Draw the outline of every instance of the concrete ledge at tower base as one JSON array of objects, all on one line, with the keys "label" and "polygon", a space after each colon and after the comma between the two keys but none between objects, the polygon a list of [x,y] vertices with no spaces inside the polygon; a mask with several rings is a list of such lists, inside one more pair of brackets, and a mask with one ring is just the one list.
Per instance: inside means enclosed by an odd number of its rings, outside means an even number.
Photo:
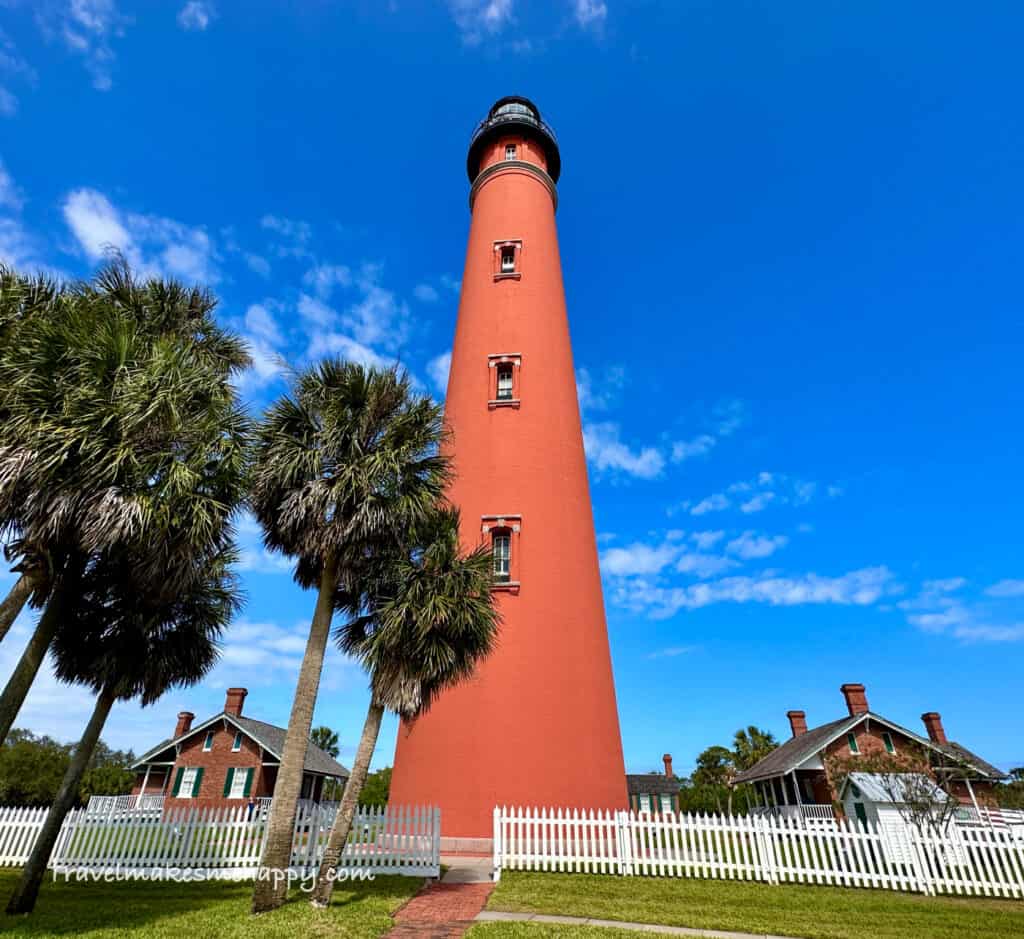
[{"label": "concrete ledge at tower base", "polygon": [[440,839],[440,850],[441,854],[493,856],[493,838],[466,838],[446,837],[442,835]]}]

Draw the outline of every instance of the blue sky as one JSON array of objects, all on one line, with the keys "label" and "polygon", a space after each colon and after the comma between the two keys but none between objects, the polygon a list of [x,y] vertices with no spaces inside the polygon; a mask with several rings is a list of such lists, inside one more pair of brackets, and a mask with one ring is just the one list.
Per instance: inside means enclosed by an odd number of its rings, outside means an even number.
[{"label": "blue sky", "polygon": [[[426,391],[442,396],[468,225],[465,149],[473,125],[499,95],[528,94],[558,131],[564,157],[558,221],[628,769],[651,770],[667,749],[685,771],[698,752],[751,721],[787,736],[786,709],[805,708],[812,726],[842,714],[841,682],[865,682],[872,708],[919,731],[922,711],[940,710],[949,734],[1001,766],[1024,765],[1019,699],[1024,669],[1024,568],[1021,563],[1021,254],[1023,209],[1020,38],[1024,17],[1016,4],[657,2],[647,0],[248,3],[0,0],[0,259],[73,277],[87,275],[114,243],[142,270],[210,283],[221,299],[220,317],[250,339],[257,364],[242,386],[255,408],[282,392],[282,362],[300,365],[328,351],[375,363],[401,359]],[[228,685],[249,686],[248,714],[284,724],[314,598],[292,586],[287,564],[262,552],[252,522],[242,521],[248,603],[209,682],[146,708],[118,706],[105,736],[141,751],[172,729],[176,711],[216,712]],[[331,654],[316,717],[340,731],[348,760],[366,707],[365,680],[356,667]],[[70,740],[86,721],[88,696],[42,676],[20,723]],[[30,626],[25,620],[0,651],[0,670],[9,671]],[[387,725],[374,763],[391,763],[395,729]]]}]

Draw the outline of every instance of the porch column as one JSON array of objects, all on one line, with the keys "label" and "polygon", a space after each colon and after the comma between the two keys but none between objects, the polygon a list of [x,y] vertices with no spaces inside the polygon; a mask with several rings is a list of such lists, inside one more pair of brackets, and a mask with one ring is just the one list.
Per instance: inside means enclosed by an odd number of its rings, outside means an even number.
[{"label": "porch column", "polygon": [[796,798],[796,805],[800,806],[803,804],[795,769],[791,773],[793,787]]},{"label": "porch column", "polygon": [[965,783],[973,805],[978,815],[979,821],[982,820],[982,817],[979,805],[977,801],[969,778],[965,778]]},{"label": "porch column", "polygon": [[141,788],[136,800],[136,808],[141,804],[141,800],[145,792],[149,777],[151,768],[151,764],[147,764]]}]

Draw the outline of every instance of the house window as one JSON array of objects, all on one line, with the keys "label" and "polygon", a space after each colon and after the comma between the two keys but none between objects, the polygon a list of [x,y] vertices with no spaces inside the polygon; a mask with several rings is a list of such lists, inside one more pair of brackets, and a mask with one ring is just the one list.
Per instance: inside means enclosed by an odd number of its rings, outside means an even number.
[{"label": "house window", "polygon": [[500,270],[502,274],[515,273],[515,250],[514,246],[504,246],[501,249]]},{"label": "house window", "polygon": [[815,799],[813,784],[809,778],[803,778],[802,783],[805,797],[809,802],[814,803]]},{"label": "house window", "polygon": [[652,802],[650,794],[640,794],[638,798],[639,810],[641,812],[645,812],[650,813],[652,809]]},{"label": "house window", "polygon": [[251,785],[254,769],[240,767],[238,768],[229,768],[225,779],[224,796],[231,799],[239,799],[247,797],[251,791]]},{"label": "house window", "polygon": [[185,799],[198,797],[202,775],[202,769],[194,767],[179,769],[176,797]]},{"label": "house window", "polygon": [[662,814],[667,814],[673,812],[672,796],[669,794],[662,794],[660,797],[660,810]]},{"label": "house window", "polygon": [[511,543],[511,535],[507,532],[496,532],[492,537],[493,571],[495,581],[506,582],[510,581]]},{"label": "house window", "polygon": [[505,148],[505,159],[510,161],[516,159],[516,145],[512,144],[508,144]]},{"label": "house window", "polygon": [[896,750],[891,735],[887,732],[883,732],[883,740],[886,750],[890,754],[895,754]]},{"label": "house window", "polygon": [[214,731],[208,731],[205,737],[204,743],[202,748],[204,752],[208,752],[212,750],[214,735]]},{"label": "house window", "polygon": [[512,400],[513,396],[513,367],[512,363],[500,363],[496,370],[497,374],[496,397],[497,400]]},{"label": "house window", "polygon": [[855,754],[859,754],[859,745],[855,735],[851,732],[847,734],[847,740],[850,753]]},{"label": "house window", "polygon": [[235,735],[232,747],[232,752],[240,752],[242,745],[242,734],[239,730]]}]

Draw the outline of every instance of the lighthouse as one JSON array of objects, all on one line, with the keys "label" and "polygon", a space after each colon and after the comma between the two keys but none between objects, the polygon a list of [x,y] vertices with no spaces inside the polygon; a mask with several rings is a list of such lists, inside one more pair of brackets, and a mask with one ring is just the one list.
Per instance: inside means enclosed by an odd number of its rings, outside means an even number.
[{"label": "lighthouse", "polygon": [[424,715],[399,727],[390,799],[393,803],[440,805],[445,847],[450,850],[488,850],[495,805],[600,809],[626,808],[626,784],[555,219],[561,161],[556,135],[530,100],[516,96],[498,100],[471,137],[467,159],[471,221],[446,401],[454,479],[448,496],[461,512],[461,540],[467,550],[485,544],[493,557],[493,586],[502,618],[497,646],[469,680],[445,692]]}]

